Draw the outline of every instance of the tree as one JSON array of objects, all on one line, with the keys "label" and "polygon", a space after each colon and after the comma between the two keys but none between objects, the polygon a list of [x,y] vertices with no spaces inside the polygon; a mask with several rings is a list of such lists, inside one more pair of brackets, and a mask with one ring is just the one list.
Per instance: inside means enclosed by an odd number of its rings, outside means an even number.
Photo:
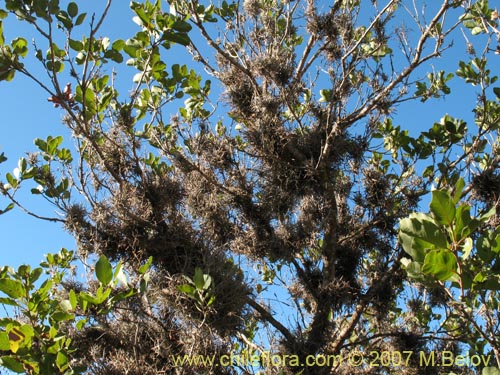
[{"label": "tree", "polygon": [[[161,1],[131,2],[139,32],[126,40],[112,40],[99,34],[112,1],[106,3],[100,16],[85,13],[76,2],[8,0],[0,14],[32,25],[39,35],[32,52],[48,73],[46,77],[34,76],[26,59],[31,48],[21,35],[8,43],[1,36],[0,77],[7,82],[19,73],[33,79],[64,114],[63,123],[72,131],[75,148],[63,147],[63,137],[53,135],[35,141],[38,151],[19,161],[17,174],[7,174],[2,192],[11,201],[8,208],[20,205],[15,192],[34,181],[33,193],[52,201],[64,216],[54,218],[77,238],[80,258],[97,255],[122,263],[131,274],[152,259],[148,291],[139,298],[127,298],[112,308],[113,313],[93,316],[92,325],[66,331],[75,350],[70,366],[84,365],[91,374],[236,373],[328,374],[473,372],[473,368],[443,362],[443,355],[458,355],[466,349],[485,355],[492,349],[499,366],[496,311],[498,217],[494,210],[498,197],[498,91],[488,61],[498,49],[498,13],[484,0],[427,2],[426,6],[404,1],[336,1],[328,5],[313,1],[251,0],[203,4],[195,0],[172,0],[164,11]],[[451,94],[449,70],[429,73],[431,61],[450,54],[456,75],[479,90],[474,125],[449,115],[417,134],[394,124],[396,110],[409,101],[425,101]],[[125,62],[136,71],[129,95],[118,90]],[[464,39],[471,61],[454,61],[452,44],[460,44],[457,35]],[[432,190],[431,215],[413,214]],[[174,360],[200,354],[213,361],[185,361],[182,370]],[[484,319],[477,323],[471,314],[484,303]],[[494,373],[493,362],[479,364],[476,369]],[[178,56],[189,52],[194,60],[182,65]],[[436,354],[437,363],[421,362]],[[81,28],[87,31],[82,38],[75,37]]]},{"label": "tree", "polygon": [[[1,320],[0,345],[2,366],[17,373],[49,375],[54,374],[71,374],[86,370],[85,366],[78,368],[71,364],[71,355],[74,350],[68,330],[81,330],[85,327],[93,327],[92,317],[109,314],[119,302],[135,296],[144,291],[147,283],[147,263],[138,273],[143,276],[137,280],[138,288],[134,287],[135,283],[128,279],[119,263],[114,272],[107,258],[102,255],[95,265],[95,281],[85,289],[67,274],[73,272],[74,253],[63,248],[58,254],[47,254],[45,261],[33,270],[30,266],[22,265],[15,271],[9,267],[4,267],[0,273],[0,289],[7,297],[1,299],[2,304],[13,307],[16,313],[15,317],[6,317]],[[38,287],[37,284],[44,271],[48,276]]]}]

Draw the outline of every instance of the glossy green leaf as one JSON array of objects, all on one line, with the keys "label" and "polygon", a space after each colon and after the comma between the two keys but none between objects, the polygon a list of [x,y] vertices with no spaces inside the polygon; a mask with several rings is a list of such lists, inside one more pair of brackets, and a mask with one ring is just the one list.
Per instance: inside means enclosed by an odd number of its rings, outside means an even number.
[{"label": "glossy green leaf", "polygon": [[9,279],[0,279],[0,291],[1,291],[7,295],[12,298],[19,298],[25,295],[26,291],[23,285],[20,281]]},{"label": "glossy green leaf", "polygon": [[432,199],[430,204],[430,208],[432,213],[436,219],[438,223],[445,225],[451,225],[455,217],[455,213],[456,209],[452,199],[450,197],[449,193],[444,191],[434,190],[432,193]]},{"label": "glossy green leaf", "polygon": [[5,81],[9,82],[10,81],[14,78],[16,71],[15,69],[5,69],[7,70],[0,71],[0,81]]},{"label": "glossy green leaf", "polygon": [[490,242],[490,239],[486,236],[480,236],[476,242],[477,252],[478,255],[481,260],[486,263],[490,263],[493,259],[494,258],[494,254],[492,250],[492,246]]},{"label": "glossy green leaf", "polygon": [[446,281],[450,280],[455,277],[456,277],[457,263],[455,256],[451,251],[444,249],[440,249],[436,250],[431,250],[426,256],[422,269],[422,273],[434,275],[438,279],[442,281]]},{"label": "glossy green leaf", "polygon": [[68,313],[70,313],[73,309],[72,305],[70,300],[63,300],[59,302],[59,306],[63,312]]},{"label": "glossy green leaf", "polygon": [[112,267],[110,263],[107,258],[103,255],[102,255],[97,262],[95,266],[95,272],[98,280],[104,285],[108,285],[111,281],[113,276],[113,272]]},{"label": "glossy green leaf", "polygon": [[136,294],[136,292],[132,289],[122,292],[120,292],[114,295],[111,300],[112,303],[116,303],[126,299]]},{"label": "glossy green leaf", "polygon": [[418,280],[422,278],[423,274],[422,275],[421,263],[413,261],[407,258],[403,258],[401,261],[404,269],[405,269],[408,274],[410,278]]},{"label": "glossy green leaf", "polygon": [[469,236],[472,232],[476,230],[479,225],[479,221],[471,218],[470,213],[470,206],[466,205],[460,205],[456,210],[455,217],[455,221],[453,230],[455,239],[459,241]]},{"label": "glossy green leaf", "polygon": [[446,236],[440,229],[431,216],[421,213],[413,213],[407,218],[400,220],[400,227],[399,238],[404,250],[416,261],[423,262],[427,250],[438,248],[447,248],[448,244]]},{"label": "glossy green leaf", "polygon": [[485,213],[481,215],[478,219],[478,220],[482,222],[486,222],[488,220],[496,214],[496,206],[493,206],[492,208]]},{"label": "glossy green leaf", "polygon": [[105,52],[104,55],[105,58],[108,58],[118,63],[124,62],[123,61],[123,55],[119,52],[116,50],[112,49]]}]

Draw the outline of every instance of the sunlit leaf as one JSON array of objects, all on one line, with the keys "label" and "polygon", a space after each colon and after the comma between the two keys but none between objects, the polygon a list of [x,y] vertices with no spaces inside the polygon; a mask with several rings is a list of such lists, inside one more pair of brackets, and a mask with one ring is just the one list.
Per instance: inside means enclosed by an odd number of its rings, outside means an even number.
[{"label": "sunlit leaf", "polygon": [[103,285],[107,285],[111,282],[113,275],[112,267],[110,263],[107,258],[103,255],[102,255],[97,262],[95,266],[95,270],[97,278]]}]

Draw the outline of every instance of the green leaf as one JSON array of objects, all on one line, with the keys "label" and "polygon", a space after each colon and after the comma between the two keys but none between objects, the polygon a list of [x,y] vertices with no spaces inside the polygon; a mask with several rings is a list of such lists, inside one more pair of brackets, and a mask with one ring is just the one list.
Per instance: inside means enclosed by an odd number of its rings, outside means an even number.
[{"label": "green leaf", "polygon": [[8,356],[4,356],[0,358],[0,365],[14,372],[19,373],[23,373],[25,372],[24,365],[15,358]]},{"label": "green leaf", "polygon": [[476,286],[477,289],[493,291],[500,291],[500,280],[498,276],[495,275],[488,278],[483,282],[479,285],[479,287]]},{"label": "green leaf", "polygon": [[18,304],[15,299],[10,298],[0,297],[0,304],[3,305],[18,306]]},{"label": "green leaf", "polygon": [[200,268],[196,267],[193,282],[194,280],[195,287],[199,290],[203,290],[204,282],[203,272]]},{"label": "green leaf", "polygon": [[69,301],[71,305],[73,311],[74,310],[75,310],[77,306],[77,297],[75,292],[72,288],[69,293]]},{"label": "green leaf", "polygon": [[177,289],[181,292],[191,297],[193,299],[196,293],[196,290],[194,286],[188,284],[185,284],[177,286]]},{"label": "green leaf", "polygon": [[113,296],[111,300],[112,303],[116,303],[126,299],[136,294],[136,291],[132,289],[121,292],[120,292]]},{"label": "green leaf", "polygon": [[5,209],[1,210],[0,211],[0,215],[5,213],[11,210],[15,207],[14,203],[10,203]]},{"label": "green leaf", "polygon": [[125,46],[126,44],[124,40],[119,39],[115,41],[114,41],[112,45],[112,49],[117,51],[121,51]]},{"label": "green leaf", "polygon": [[6,351],[10,350],[10,345],[9,338],[7,332],[2,331],[1,333],[0,331],[0,350],[2,351]]},{"label": "green leaf", "polygon": [[438,190],[434,190],[432,193],[432,199],[430,205],[430,209],[436,219],[438,223],[445,225],[451,225],[455,217],[455,213],[456,209],[454,204],[448,192]]},{"label": "green leaf", "polygon": [[26,39],[18,37],[11,42],[12,49],[15,54],[24,58],[27,55],[28,51],[28,43]]},{"label": "green leaf", "polygon": [[466,238],[464,243],[462,247],[462,258],[463,260],[467,260],[469,257],[473,247],[473,240],[469,237],[467,238]]},{"label": "green leaf", "polygon": [[150,255],[147,262],[139,268],[138,273],[142,275],[146,273],[150,267],[152,263],[153,259]]},{"label": "green leaf", "polygon": [[75,326],[77,330],[81,330],[87,322],[87,320],[86,319],[83,319],[79,320],[76,324],[76,326]]},{"label": "green leaf", "polygon": [[65,11],[60,11],[56,16],[56,17],[62,24],[67,30],[69,30],[73,28],[73,24],[67,12]]},{"label": "green leaf", "polygon": [[113,277],[115,281],[115,284],[121,283],[123,286],[128,287],[128,283],[127,278],[124,271],[123,272],[123,268],[122,264],[118,264],[118,265],[115,270]]},{"label": "green leaf", "polygon": [[204,277],[204,282],[202,290],[208,290],[210,287],[212,283],[212,277],[209,275],[205,274]]},{"label": "green leaf", "polygon": [[461,197],[463,190],[465,186],[465,182],[463,178],[461,177],[460,177],[457,182],[455,186],[455,190],[453,198],[453,203],[456,204],[458,203]]},{"label": "green leaf", "polygon": [[6,279],[0,279],[0,291],[1,291],[9,296],[9,297],[14,298],[20,298],[20,297],[25,295],[25,289],[22,283],[16,280]]},{"label": "green leaf", "polygon": [[13,77],[14,78],[16,71],[15,69],[7,69],[3,71],[0,71],[0,81],[8,81],[6,82],[12,81]]},{"label": "green leaf", "polygon": [[144,293],[147,289],[148,285],[148,280],[147,280],[143,278],[143,279],[140,280],[140,284],[139,289],[140,293]]},{"label": "green leaf", "polygon": [[401,262],[408,275],[410,278],[418,280],[422,278],[423,274],[422,275],[421,263],[413,261],[407,258],[402,258]]},{"label": "green leaf", "polygon": [[66,354],[62,351],[58,351],[56,358],[56,364],[58,369],[63,372],[64,371],[69,367],[68,358]]},{"label": "green leaf", "polygon": [[76,26],[81,25],[84,21],[87,15],[87,13],[83,13],[79,15],[76,20],[75,23]]},{"label": "green leaf", "polygon": [[444,249],[440,249],[436,250],[433,250],[428,253],[425,258],[424,264],[421,271],[425,274],[429,274],[434,275],[438,279],[442,281],[446,281],[450,280],[456,276],[457,264],[455,256],[451,251]]},{"label": "green leaf", "polygon": [[192,42],[191,41],[188,35],[184,33],[165,33],[163,37],[166,40],[186,46],[190,44]]},{"label": "green leaf", "polygon": [[18,181],[11,173],[7,173],[6,176],[6,178],[12,188],[16,188],[18,185]]},{"label": "green leaf", "polygon": [[72,305],[70,300],[63,300],[61,301],[60,301],[59,305],[63,312],[68,313],[70,313],[73,309]]},{"label": "green leaf", "polygon": [[442,248],[447,248],[448,246],[446,235],[444,235],[431,216],[421,213],[412,213],[409,217],[401,220],[399,238],[404,250],[416,261],[423,262],[426,252],[431,249]]},{"label": "green leaf", "polygon": [[78,5],[74,2],[70,2],[67,7],[67,11],[68,15],[72,18],[76,17],[78,14]]},{"label": "green leaf", "polygon": [[31,273],[29,277],[29,282],[31,283],[35,283],[39,278],[43,272],[42,268],[38,267],[39,268],[35,268]]},{"label": "green leaf", "polygon": [[123,61],[123,57],[121,53],[116,50],[112,49],[105,52],[104,55],[105,58],[108,58],[118,63],[124,62]]},{"label": "green leaf", "polygon": [[111,282],[113,275],[112,267],[106,256],[102,255],[97,262],[95,266],[95,271],[97,278],[103,285],[107,285]]},{"label": "green leaf", "polygon": [[476,230],[478,225],[479,225],[479,221],[471,218],[470,213],[470,206],[466,205],[460,205],[456,210],[455,218],[454,233],[455,239],[460,241],[464,238],[469,236],[472,232]]},{"label": "green leaf", "polygon": [[84,49],[84,45],[81,41],[70,39],[68,39],[68,43],[71,49],[78,52],[83,50]]},{"label": "green leaf", "polygon": [[74,315],[73,314],[62,311],[57,311],[52,314],[51,317],[55,322],[70,321],[71,321],[74,319]]},{"label": "green leaf", "polygon": [[192,28],[192,26],[188,23],[184,21],[180,20],[179,20],[175,22],[174,23],[172,26],[173,29],[180,32],[187,32],[191,30]]},{"label": "green leaf", "polygon": [[92,89],[87,87],[84,94],[82,88],[79,84],[75,91],[75,100],[79,103],[84,104],[86,118],[88,119],[96,113],[96,98],[94,93]]},{"label": "green leaf", "polygon": [[500,375],[500,370],[498,368],[494,367],[484,367],[482,371],[482,375]]},{"label": "green leaf", "polygon": [[490,218],[496,214],[496,206],[493,206],[490,210],[483,214],[477,219],[480,220],[478,221],[485,222],[490,219]]},{"label": "green leaf", "polygon": [[34,330],[32,326],[28,324],[24,324],[18,328],[16,328],[16,333],[21,336],[23,340],[29,341],[34,335]]},{"label": "green leaf", "polygon": [[493,90],[497,98],[497,100],[500,100],[500,87],[494,87]]},{"label": "green leaf", "polygon": [[477,26],[473,28],[472,27],[471,34],[473,35],[477,35],[483,32],[484,30],[485,29],[481,26]]}]

